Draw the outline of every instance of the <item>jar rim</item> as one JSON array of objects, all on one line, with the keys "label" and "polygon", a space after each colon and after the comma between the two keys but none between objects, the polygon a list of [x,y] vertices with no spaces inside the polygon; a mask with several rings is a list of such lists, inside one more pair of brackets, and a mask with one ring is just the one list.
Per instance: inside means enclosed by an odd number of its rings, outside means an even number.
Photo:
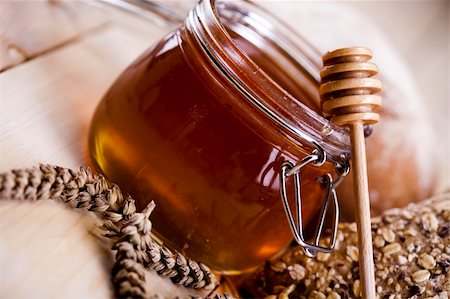
[{"label": "jar rim", "polygon": [[[222,22],[220,12],[235,13],[238,21],[244,21],[258,27],[252,27],[261,31],[264,37],[276,42],[304,73],[318,84],[320,80],[319,76],[321,60],[319,52],[301,36],[266,10],[252,2],[244,0],[236,1],[210,0],[201,0],[190,13],[186,21],[186,25],[215,69],[244,96],[247,100],[288,133],[291,138],[301,144],[306,142],[314,147],[318,145],[324,149],[329,159],[335,161],[340,161],[343,154],[349,155],[350,147],[350,139],[347,130],[332,124],[298,99],[293,96],[276,82],[266,73],[236,44]],[[261,95],[269,95],[273,99],[270,103],[262,99]],[[250,86],[245,82],[249,78],[256,82]],[[295,105],[286,106],[286,99],[290,99]],[[288,32],[291,38],[287,37],[284,32]]]}]

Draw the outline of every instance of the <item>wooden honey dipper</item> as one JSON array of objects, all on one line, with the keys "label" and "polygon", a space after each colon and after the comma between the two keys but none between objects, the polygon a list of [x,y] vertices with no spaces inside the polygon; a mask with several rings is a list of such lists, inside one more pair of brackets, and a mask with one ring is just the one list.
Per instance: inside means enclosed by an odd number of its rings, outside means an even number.
[{"label": "wooden honey dipper", "polygon": [[381,105],[381,97],[373,94],[382,90],[382,85],[380,81],[371,77],[379,72],[376,65],[367,61],[372,58],[372,53],[369,49],[361,47],[339,49],[328,53],[323,56],[324,67],[321,73],[321,84],[319,90],[323,114],[334,124],[349,127],[352,146],[352,156],[354,187],[356,202],[356,221],[358,229],[359,259],[359,266],[362,290],[362,298],[375,299],[375,287],[370,210],[365,146],[364,137],[364,125],[370,125],[379,121],[379,114],[372,111]]}]

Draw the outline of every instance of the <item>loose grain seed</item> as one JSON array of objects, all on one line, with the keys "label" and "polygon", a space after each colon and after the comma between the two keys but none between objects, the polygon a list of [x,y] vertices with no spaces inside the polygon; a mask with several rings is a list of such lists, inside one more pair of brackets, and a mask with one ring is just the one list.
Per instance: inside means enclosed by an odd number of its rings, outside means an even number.
[{"label": "loose grain seed", "polygon": [[418,264],[424,268],[425,269],[431,269],[435,267],[436,263],[435,259],[430,255],[423,253],[425,254],[420,255],[419,259],[418,260]]},{"label": "loose grain seed", "polygon": [[306,284],[304,285],[308,287],[313,284],[311,283],[314,282],[310,279],[306,279],[304,283]]},{"label": "loose grain seed", "polygon": [[408,257],[408,262],[410,262],[414,261],[414,260],[417,256],[417,254],[413,253],[414,254],[409,254]]},{"label": "loose grain seed", "polygon": [[305,278],[306,274],[306,269],[302,266],[299,264],[294,264],[293,266],[289,266],[288,268],[290,277],[294,280],[296,281],[300,281]]},{"label": "loose grain seed", "polygon": [[380,248],[384,246],[385,245],[385,241],[383,237],[379,235],[378,235],[374,237],[374,244],[376,248]]},{"label": "loose grain seed", "polygon": [[386,242],[391,243],[395,241],[395,234],[391,229],[387,227],[383,227],[382,229],[381,227],[381,233],[385,241],[388,241]]},{"label": "loose grain seed", "polygon": [[357,262],[359,261],[359,251],[357,247],[356,246],[348,245],[346,251],[347,256],[349,256],[350,257],[352,261]]},{"label": "loose grain seed", "polygon": [[296,287],[296,285],[294,284],[292,284],[284,290],[284,293],[288,294],[288,295],[294,291]]},{"label": "loose grain seed", "polygon": [[398,259],[398,263],[401,265],[403,265],[407,263],[407,258],[405,256],[401,255],[400,255],[396,258]]},{"label": "loose grain seed", "polygon": [[433,248],[430,254],[431,255],[434,257],[435,257],[441,253],[441,249],[440,251],[439,248]]},{"label": "loose grain seed", "polygon": [[317,260],[320,262],[324,262],[328,260],[330,256],[330,254],[329,253],[325,253],[319,252],[317,255]]},{"label": "loose grain seed", "polygon": [[412,218],[414,217],[412,213],[406,210],[402,210],[402,213],[401,213],[404,218],[408,220],[414,219]]},{"label": "loose grain seed", "polygon": [[421,270],[414,272],[412,275],[412,279],[417,283],[423,282],[428,280],[430,277],[430,272],[427,270]]},{"label": "loose grain seed", "polygon": [[332,293],[331,291],[327,297],[327,299],[341,299],[341,296],[337,293],[333,291]]},{"label": "loose grain seed", "polygon": [[418,234],[417,230],[416,230],[412,228],[408,228],[405,232],[407,234],[411,236],[417,236],[417,232]]},{"label": "loose grain seed", "polygon": [[382,293],[383,289],[381,286],[377,286],[376,289],[377,293],[380,294]]},{"label": "loose grain seed", "polygon": [[387,245],[382,248],[382,252],[387,256],[395,253],[401,250],[401,245],[397,243],[393,243],[388,245]]},{"label": "loose grain seed", "polygon": [[443,216],[443,217],[445,220],[446,221],[450,221],[450,210],[446,210],[448,211],[444,211]]},{"label": "loose grain seed", "polygon": [[441,201],[443,202],[436,203],[434,208],[438,211],[450,211],[450,201]]},{"label": "loose grain seed", "polygon": [[325,284],[325,278],[324,276],[320,276],[318,280],[316,282],[316,287],[317,289],[321,289]]},{"label": "loose grain seed", "polygon": [[436,232],[439,227],[439,222],[435,215],[431,213],[425,213],[421,218],[422,224],[423,229],[430,232]]},{"label": "loose grain seed", "polygon": [[355,280],[353,284],[352,291],[353,289],[353,293],[355,297],[359,297],[361,296],[360,291],[360,280]]},{"label": "loose grain seed", "polygon": [[372,226],[377,225],[375,224],[380,224],[381,222],[381,218],[379,217],[373,217],[371,222]]},{"label": "loose grain seed", "polygon": [[380,275],[381,279],[385,280],[387,277],[389,273],[388,270],[384,269],[386,270],[381,271]]},{"label": "loose grain seed", "polygon": [[314,291],[309,295],[309,297],[307,298],[312,299],[326,299],[326,297],[322,292]]},{"label": "loose grain seed", "polygon": [[273,264],[271,264],[271,269],[276,272],[282,272],[287,268],[286,263],[285,263],[281,261],[278,261]]},{"label": "loose grain seed", "polygon": [[283,292],[279,294],[278,299],[289,299],[289,296],[285,293]]}]

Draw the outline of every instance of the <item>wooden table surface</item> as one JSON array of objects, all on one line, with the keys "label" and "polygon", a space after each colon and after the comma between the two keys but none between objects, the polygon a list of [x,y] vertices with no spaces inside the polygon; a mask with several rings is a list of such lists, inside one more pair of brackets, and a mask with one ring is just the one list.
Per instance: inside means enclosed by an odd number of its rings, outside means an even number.
[{"label": "wooden table surface", "polygon": [[[46,2],[1,2],[0,7],[0,20],[7,23],[0,27],[7,29],[0,36],[2,52],[0,68],[6,68],[0,75],[1,104],[0,109],[0,170],[21,167],[27,167],[41,163],[50,163],[74,168],[85,164],[86,140],[87,132],[92,114],[102,95],[122,70],[143,51],[163,35],[168,29],[136,17],[128,23],[129,18],[125,14],[123,23],[109,21],[111,17],[96,8],[80,2],[66,2],[53,5]],[[17,59],[18,52],[22,55]],[[32,11],[33,18],[29,19]]]}]

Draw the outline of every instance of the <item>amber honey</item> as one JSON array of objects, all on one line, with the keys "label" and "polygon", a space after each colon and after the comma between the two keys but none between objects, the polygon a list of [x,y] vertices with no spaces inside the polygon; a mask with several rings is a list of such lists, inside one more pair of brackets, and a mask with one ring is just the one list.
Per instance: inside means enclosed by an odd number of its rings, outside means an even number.
[{"label": "amber honey", "polygon": [[[170,34],[145,53],[121,74],[99,104],[92,122],[89,141],[90,153],[99,170],[137,200],[138,207],[142,209],[153,199],[157,206],[151,217],[154,234],[170,247],[206,264],[215,270],[227,273],[238,273],[251,269],[277,254],[288,245],[292,236],[279,195],[279,173],[281,165],[285,160],[298,161],[310,152],[309,148],[293,141],[285,132],[246,100],[240,92],[210,64],[189,30],[185,26]],[[226,27],[229,37],[257,67],[258,72],[263,72],[277,84],[279,91],[293,98],[304,99],[312,108],[316,109],[302,86],[290,75],[277,68],[276,61],[252,42],[235,32],[232,27]],[[323,191],[315,178],[333,170],[332,163],[319,167],[307,166],[301,174],[304,222],[308,222],[320,208]],[[270,100],[271,96],[262,94],[260,98]],[[247,78],[249,85],[253,84],[251,78]]]}]

